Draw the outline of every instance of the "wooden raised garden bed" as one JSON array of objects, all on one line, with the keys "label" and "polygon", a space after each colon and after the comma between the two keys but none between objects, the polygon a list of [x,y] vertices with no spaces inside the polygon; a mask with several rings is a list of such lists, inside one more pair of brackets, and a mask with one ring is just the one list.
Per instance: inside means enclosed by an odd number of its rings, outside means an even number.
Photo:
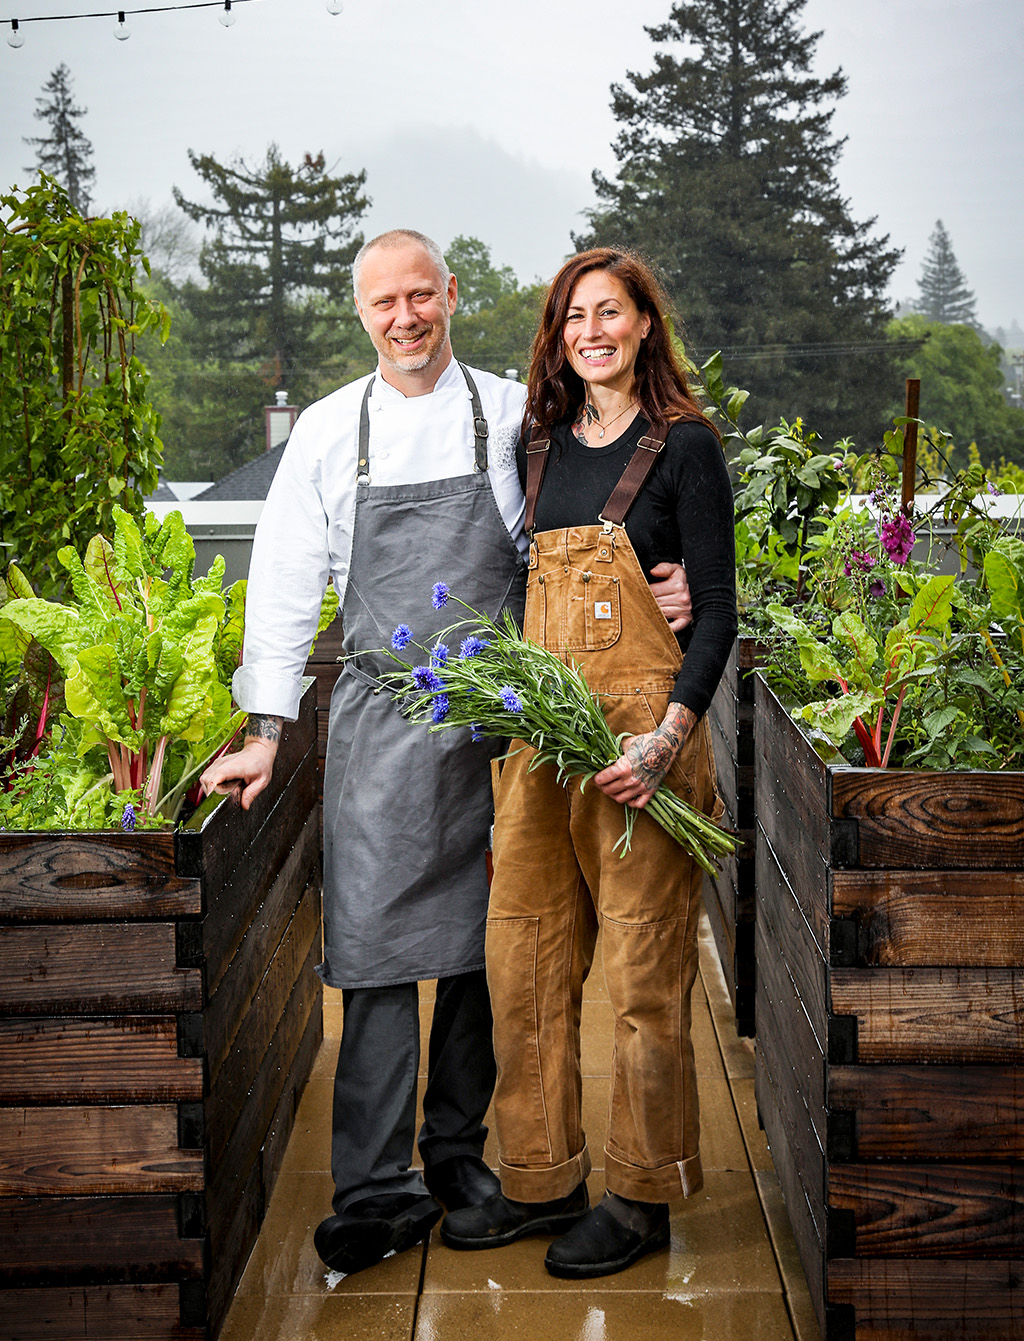
[{"label": "wooden raised garden bed", "polygon": [[304,1084],[322,1036],[321,987],[313,969],[320,955],[320,853],[314,685],[308,684],[297,723],[287,725],[271,786],[246,813],[226,798],[209,798],[186,826],[172,833],[0,833],[0,1330],[6,1341],[169,1338],[203,1341],[216,1335],[259,1228]]},{"label": "wooden raised garden bed", "polygon": [[757,1101],[826,1340],[968,1338],[1007,1341],[1024,1336],[1024,786],[1024,774],[852,768],[839,755],[826,764],[759,676],[757,680]]},{"label": "wooden raised garden bed", "polygon": [[755,909],[754,728],[754,671],[758,664],[759,644],[752,636],[739,636],[708,713],[720,793],[726,808],[721,824],[738,834],[741,844],[735,856],[725,861],[717,877],[704,879],[704,902],[741,1036],[754,1033],[755,971],[754,940]]}]

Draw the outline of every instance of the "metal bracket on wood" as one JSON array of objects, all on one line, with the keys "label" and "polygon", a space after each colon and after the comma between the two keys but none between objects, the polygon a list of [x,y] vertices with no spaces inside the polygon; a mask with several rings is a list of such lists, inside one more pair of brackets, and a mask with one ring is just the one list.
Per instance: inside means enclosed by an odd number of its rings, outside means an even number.
[{"label": "metal bracket on wood", "polygon": [[179,1149],[203,1150],[205,1142],[205,1130],[204,1109],[202,1103],[178,1103],[178,1145]]},{"label": "metal bracket on wood", "polygon": [[858,1035],[858,1021],[856,1016],[831,1016],[828,1021],[828,1062],[833,1065],[854,1064],[857,1059]]},{"label": "metal bracket on wood", "polygon": [[858,867],[860,863],[859,852],[859,828],[857,820],[842,819],[831,822],[831,859],[834,867]]},{"label": "metal bracket on wood", "polygon": [[831,967],[854,967],[860,962],[859,947],[859,923],[853,919],[832,918],[829,922],[829,962]]},{"label": "metal bracket on wood", "polygon": [[198,1239],[204,1237],[206,1230],[206,1222],[204,1198],[198,1193],[187,1192],[179,1194],[177,1208],[179,1237],[183,1239]]},{"label": "metal bracket on wood", "polygon": [[832,1111],[827,1114],[826,1141],[828,1161],[838,1163],[855,1161],[858,1157],[856,1127],[856,1116],[853,1112],[841,1111]]},{"label": "metal bracket on wood", "polygon": [[207,1321],[207,1309],[206,1288],[203,1282],[196,1281],[188,1281],[179,1283],[179,1308],[180,1324],[182,1328],[205,1328]]},{"label": "metal bracket on wood", "polygon": [[177,1040],[178,1056],[182,1058],[201,1058],[205,1056],[203,1014],[199,1011],[192,1012],[178,1012],[177,1017]]},{"label": "metal bracket on wood", "polygon": [[853,1211],[826,1207],[826,1252],[829,1258],[840,1257],[852,1257],[856,1255],[856,1221]]}]

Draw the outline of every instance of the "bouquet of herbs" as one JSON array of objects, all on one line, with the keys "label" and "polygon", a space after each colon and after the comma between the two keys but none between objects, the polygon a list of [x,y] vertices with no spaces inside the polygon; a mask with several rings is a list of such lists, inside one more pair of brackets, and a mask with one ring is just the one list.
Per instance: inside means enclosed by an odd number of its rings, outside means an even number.
[{"label": "bouquet of herbs", "polygon": [[[500,625],[449,594],[449,587],[439,582],[433,588],[433,606],[441,610],[451,597],[469,613],[442,631],[419,665],[397,655],[415,644],[411,629],[403,623],[393,633],[390,650],[382,650],[400,669],[382,678],[382,686],[396,695],[401,711],[411,719],[430,724],[430,729],[470,728],[473,738],[523,739],[538,751],[530,768],[545,764],[556,766],[560,782],[579,776],[582,786],[621,756],[622,735],[614,735],[579,669],[522,636],[507,611]],[[714,874],[717,861],[735,851],[736,841],[707,817],[662,785],[644,808],[708,873]],[[620,840],[623,855],[628,851],[637,811],[625,805],[625,831]]]}]

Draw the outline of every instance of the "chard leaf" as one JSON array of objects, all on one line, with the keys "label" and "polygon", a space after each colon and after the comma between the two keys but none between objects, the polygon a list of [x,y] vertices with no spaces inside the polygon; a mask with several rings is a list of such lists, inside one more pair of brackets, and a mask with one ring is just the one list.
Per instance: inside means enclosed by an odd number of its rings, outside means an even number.
[{"label": "chard leaf", "polygon": [[846,678],[851,684],[855,684],[865,690],[870,689],[874,682],[874,667],[878,657],[878,644],[859,617],[851,611],[844,611],[833,622],[833,631],[838,638],[851,647],[854,655]]},{"label": "chard leaf", "polygon": [[119,611],[123,608],[125,593],[123,582],[119,582],[115,575],[116,561],[114,548],[106,538],[98,534],[90,540],[87,547],[83,567],[86,575],[106,598],[114,609]]},{"label": "chard leaf", "polygon": [[859,690],[830,699],[819,701],[794,710],[793,716],[805,721],[826,735],[835,747],[839,748],[853,726],[854,720],[867,714],[883,697],[880,693],[867,690]]},{"label": "chard leaf", "polygon": [[909,626],[916,629],[923,628],[942,630],[948,628],[952,613],[952,593],[955,577],[951,575],[935,575],[925,582],[914,598],[907,619]]},{"label": "chard leaf", "polygon": [[136,749],[141,743],[141,738],[132,726],[129,718],[116,651],[111,644],[101,644],[80,650],[65,683],[65,694],[68,710],[88,725],[98,726],[108,738]]},{"label": "chard leaf", "polygon": [[66,676],[74,664],[81,638],[82,622],[75,610],[35,597],[10,600],[3,608],[3,616],[41,644],[55,659]]}]

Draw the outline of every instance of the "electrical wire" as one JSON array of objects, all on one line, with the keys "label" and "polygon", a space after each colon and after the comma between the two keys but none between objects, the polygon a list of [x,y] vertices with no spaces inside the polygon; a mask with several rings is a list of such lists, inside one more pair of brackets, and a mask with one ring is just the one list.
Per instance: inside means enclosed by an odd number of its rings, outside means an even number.
[{"label": "electrical wire", "polygon": [[[76,14],[49,14],[16,19],[19,25],[37,22],[58,21],[95,18],[117,18],[123,14],[126,18],[131,15],[158,13],[205,8],[224,9],[224,0],[189,0],[185,3],[160,5],[131,9],[124,9]],[[261,0],[232,0],[232,5],[259,2]],[[11,18],[0,19],[0,24],[6,25],[12,23]]]}]

